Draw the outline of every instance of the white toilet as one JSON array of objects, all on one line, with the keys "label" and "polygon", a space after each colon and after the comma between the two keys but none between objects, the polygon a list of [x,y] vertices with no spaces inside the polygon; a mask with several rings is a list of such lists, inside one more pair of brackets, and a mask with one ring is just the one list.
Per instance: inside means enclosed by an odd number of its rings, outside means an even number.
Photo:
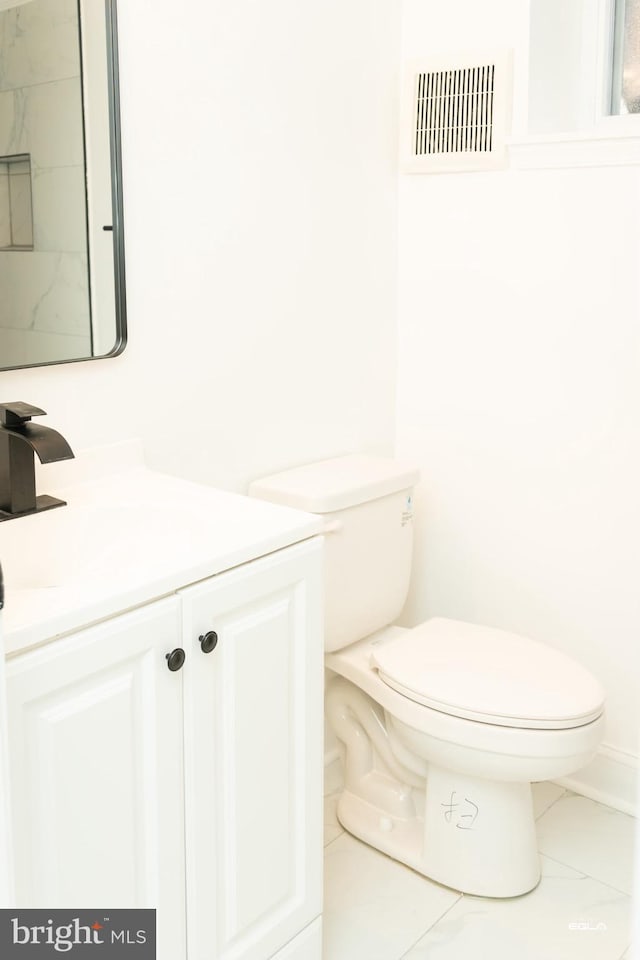
[{"label": "white toilet", "polygon": [[513,897],[533,889],[540,877],[530,783],[569,775],[592,760],[603,734],[604,693],[598,681],[582,666],[553,648],[509,632],[442,618],[433,618],[411,629],[390,626],[404,606],[410,578],[412,543],[412,488],[419,476],[415,470],[390,459],[348,456],[304,466],[252,483],[250,495],[326,516],[326,666],[337,675],[327,686],[326,707],[330,724],[344,747],[345,786],[338,803],[338,818],[349,832],[430,878],[459,891],[487,897]]}]

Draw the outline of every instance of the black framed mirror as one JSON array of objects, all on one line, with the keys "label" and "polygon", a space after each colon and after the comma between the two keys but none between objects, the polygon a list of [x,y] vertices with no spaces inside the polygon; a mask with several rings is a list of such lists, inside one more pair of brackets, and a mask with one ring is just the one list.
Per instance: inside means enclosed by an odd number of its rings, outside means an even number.
[{"label": "black framed mirror", "polygon": [[0,370],[109,357],[121,353],[126,343],[126,313],[116,0],[0,0]]}]

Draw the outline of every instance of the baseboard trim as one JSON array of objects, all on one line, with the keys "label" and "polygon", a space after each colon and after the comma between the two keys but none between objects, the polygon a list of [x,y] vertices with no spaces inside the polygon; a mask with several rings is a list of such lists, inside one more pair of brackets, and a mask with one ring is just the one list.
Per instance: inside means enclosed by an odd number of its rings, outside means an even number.
[{"label": "baseboard trim", "polygon": [[639,816],[639,777],[640,765],[638,756],[615,748],[603,743],[594,760],[587,766],[572,776],[555,780],[557,784],[591,799],[633,816]]},{"label": "baseboard trim", "polygon": [[[591,799],[633,816],[640,816],[639,796],[640,762],[637,756],[610,746],[603,744],[592,762],[572,776],[555,780],[558,785]],[[336,746],[327,750],[324,755],[325,771],[340,759],[340,749]]]}]

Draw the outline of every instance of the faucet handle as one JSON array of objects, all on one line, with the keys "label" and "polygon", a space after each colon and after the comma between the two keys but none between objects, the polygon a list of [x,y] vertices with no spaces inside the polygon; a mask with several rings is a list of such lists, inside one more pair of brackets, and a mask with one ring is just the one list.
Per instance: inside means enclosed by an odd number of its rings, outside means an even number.
[{"label": "faucet handle", "polygon": [[46,411],[27,403],[18,401],[7,403],[0,403],[0,423],[7,427],[14,427],[31,420],[32,416],[46,415]]}]

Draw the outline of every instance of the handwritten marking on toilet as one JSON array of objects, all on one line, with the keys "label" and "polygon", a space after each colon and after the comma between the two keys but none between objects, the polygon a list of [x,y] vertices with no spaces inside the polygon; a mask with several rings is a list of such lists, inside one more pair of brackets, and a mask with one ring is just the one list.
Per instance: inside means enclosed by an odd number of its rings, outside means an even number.
[{"label": "handwritten marking on toilet", "polygon": [[468,830],[472,829],[479,812],[479,806],[469,799],[465,797],[463,803],[456,802],[456,791],[451,791],[449,803],[440,803],[444,810],[443,815],[446,822],[450,824],[455,824],[456,828]]}]

